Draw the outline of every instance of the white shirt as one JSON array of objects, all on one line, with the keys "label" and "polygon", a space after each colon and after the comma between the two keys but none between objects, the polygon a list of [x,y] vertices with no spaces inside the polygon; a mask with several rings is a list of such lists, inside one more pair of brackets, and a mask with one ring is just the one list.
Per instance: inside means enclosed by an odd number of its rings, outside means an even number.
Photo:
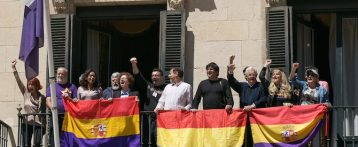
[{"label": "white shirt", "polygon": [[184,108],[188,111],[191,107],[192,101],[191,86],[187,83],[183,82],[180,82],[176,84],[168,84],[165,88],[160,98],[156,107],[157,108],[161,110],[163,109],[166,110],[176,110]]},{"label": "white shirt", "polygon": [[121,91],[121,96],[119,97],[128,97],[129,95],[129,91],[123,92],[125,91]]}]

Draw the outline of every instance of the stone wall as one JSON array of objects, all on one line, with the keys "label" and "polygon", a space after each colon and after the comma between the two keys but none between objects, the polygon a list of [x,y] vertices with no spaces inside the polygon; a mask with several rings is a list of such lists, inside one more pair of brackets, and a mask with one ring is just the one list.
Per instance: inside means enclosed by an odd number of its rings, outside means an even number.
[{"label": "stone wall", "polygon": [[[194,69],[189,74],[193,75],[192,83],[193,83],[194,94],[200,81],[207,78],[205,67],[209,62],[216,62],[220,67],[220,77],[226,78],[226,66],[229,64],[229,55],[235,55],[236,57],[234,62],[236,65],[235,77],[244,82],[244,77],[242,73],[243,66],[252,66],[258,69],[261,69],[266,57],[265,11],[265,1],[259,0],[204,0],[206,1],[187,0],[185,3],[185,7],[188,12],[188,16],[186,24],[187,28],[187,39],[191,37],[191,40],[187,41],[186,51],[189,52],[193,52],[193,61],[187,58],[186,65],[187,67],[191,67]],[[233,91],[235,102],[235,107],[238,107],[238,94]]]},{"label": "stone wall", "polygon": [[[15,137],[17,139],[17,114],[18,112],[16,108],[20,105],[23,106],[23,98],[14,78],[10,62],[14,59],[18,59],[17,69],[22,80],[26,86],[26,80],[24,72],[24,66],[23,62],[18,60],[19,51],[21,35],[24,9],[24,2],[21,0],[0,0],[0,7],[1,11],[0,16],[0,77],[1,81],[0,92],[0,119],[12,126]],[[39,60],[40,64],[39,79],[42,85],[45,87],[45,82],[46,74],[46,47],[40,48],[40,58]],[[42,94],[45,90],[44,88],[41,90]]]}]

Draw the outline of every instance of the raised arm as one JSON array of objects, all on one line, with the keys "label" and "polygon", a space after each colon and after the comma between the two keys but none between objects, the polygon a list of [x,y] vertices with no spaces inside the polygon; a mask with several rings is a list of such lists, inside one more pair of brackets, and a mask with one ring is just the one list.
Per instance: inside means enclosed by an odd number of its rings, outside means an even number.
[{"label": "raised arm", "polygon": [[259,75],[259,78],[262,83],[264,83],[264,86],[267,87],[268,87],[269,83],[269,82],[266,78],[266,74],[267,70],[269,67],[269,66],[272,62],[272,60],[271,59],[267,59],[265,62],[265,63]]},{"label": "raised arm", "polygon": [[233,54],[231,57],[230,55],[230,61],[228,66],[227,67],[228,72],[227,73],[227,77],[229,85],[233,89],[237,92],[240,93],[240,88],[241,84],[240,83],[234,76],[233,70],[234,71],[236,67],[235,68],[235,64],[233,64],[233,61],[235,57]]},{"label": "raised arm", "polygon": [[295,74],[299,66],[299,63],[293,63],[292,65],[292,69],[290,73],[290,78],[289,76],[290,80],[290,81],[294,80],[295,76]]},{"label": "raised arm", "polygon": [[131,64],[132,64],[132,68],[133,74],[138,74],[139,73],[139,69],[137,65],[137,58],[136,57],[132,57],[130,60]]},{"label": "raised arm", "polygon": [[302,89],[306,82],[304,81],[299,80],[295,74],[296,71],[299,66],[299,63],[293,63],[291,72],[290,73],[290,82],[295,86],[297,86],[301,88]]},{"label": "raised arm", "polygon": [[17,63],[16,59],[12,61],[11,60],[12,70],[13,68],[13,73],[19,88],[22,94],[24,94],[26,90],[26,88],[20,78],[17,71],[16,67],[16,63]]},{"label": "raised arm", "polygon": [[[137,64],[138,62],[137,63],[137,58],[135,57],[131,58],[130,60],[132,67],[133,74],[135,79],[135,84],[134,82],[135,87],[139,90],[140,94],[145,95],[147,94],[147,90],[148,84],[149,83],[144,77],[140,71]],[[142,96],[139,98],[143,98],[147,96]]]}]

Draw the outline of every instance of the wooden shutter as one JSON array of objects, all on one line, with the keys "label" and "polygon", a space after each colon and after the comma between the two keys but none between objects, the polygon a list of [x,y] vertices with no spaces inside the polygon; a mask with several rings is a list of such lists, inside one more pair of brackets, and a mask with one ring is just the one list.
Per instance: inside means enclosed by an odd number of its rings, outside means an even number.
[{"label": "wooden shutter", "polygon": [[[51,15],[51,28],[52,36],[53,52],[54,70],[55,70],[59,67],[65,67],[69,70],[69,58],[70,38],[70,18],[68,14],[59,14],[55,15]],[[70,72],[69,75],[71,75]]]},{"label": "wooden shutter", "polygon": [[167,78],[168,72],[171,68],[176,67],[180,68],[184,71],[184,65],[185,55],[184,51],[185,43],[185,21],[186,19],[185,10],[173,10],[169,11],[160,11],[160,45],[159,62],[159,66],[164,72],[166,80],[165,79],[166,83],[169,83],[169,79]]},{"label": "wooden shutter", "polygon": [[292,8],[288,6],[281,6],[279,7],[271,7],[267,8],[266,15],[267,13],[266,19],[267,19],[266,23],[267,27],[267,47],[268,51],[267,52],[268,58],[272,59],[271,68],[282,68],[286,74],[290,74],[289,73],[290,66],[292,62]]}]

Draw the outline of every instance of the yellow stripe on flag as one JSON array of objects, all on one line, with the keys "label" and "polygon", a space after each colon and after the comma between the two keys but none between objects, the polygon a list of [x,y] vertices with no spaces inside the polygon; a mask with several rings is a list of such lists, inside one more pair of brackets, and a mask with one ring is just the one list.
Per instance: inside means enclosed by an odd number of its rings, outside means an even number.
[{"label": "yellow stripe on flag", "polygon": [[163,147],[240,147],[243,143],[243,139],[245,131],[245,127],[227,127],[223,128],[191,128],[171,129],[157,128],[157,142],[158,146]]},{"label": "yellow stripe on flag", "polygon": [[[265,125],[251,124],[251,127],[254,143],[284,143],[291,142],[303,139],[304,138],[309,134],[321,119],[322,119],[323,115],[321,115],[309,122],[302,124],[289,124],[269,125]],[[284,138],[283,132],[284,133],[290,133],[290,137],[288,138]]]},{"label": "yellow stripe on flag", "polygon": [[92,139],[99,138],[104,138],[124,136],[140,134],[139,123],[139,116],[137,115],[119,117],[115,117],[95,119],[80,119],[74,118],[69,115],[70,114],[66,112],[64,120],[62,129],[63,131],[72,133],[78,138]]}]

